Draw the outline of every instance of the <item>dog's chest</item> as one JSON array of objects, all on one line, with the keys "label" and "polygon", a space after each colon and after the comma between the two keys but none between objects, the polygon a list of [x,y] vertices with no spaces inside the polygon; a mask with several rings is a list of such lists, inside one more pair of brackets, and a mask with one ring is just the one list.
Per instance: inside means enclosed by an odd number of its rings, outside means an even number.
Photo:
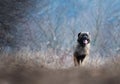
[{"label": "dog's chest", "polygon": [[76,51],[81,55],[88,55],[89,53],[89,46],[83,47],[79,46]]}]

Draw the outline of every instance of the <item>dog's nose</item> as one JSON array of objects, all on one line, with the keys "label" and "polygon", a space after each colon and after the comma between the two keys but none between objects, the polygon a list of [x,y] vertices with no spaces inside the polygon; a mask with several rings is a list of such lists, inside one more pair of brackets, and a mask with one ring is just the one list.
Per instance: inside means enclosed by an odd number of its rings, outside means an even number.
[{"label": "dog's nose", "polygon": [[85,39],[89,38],[85,35],[85,36],[82,37]]}]

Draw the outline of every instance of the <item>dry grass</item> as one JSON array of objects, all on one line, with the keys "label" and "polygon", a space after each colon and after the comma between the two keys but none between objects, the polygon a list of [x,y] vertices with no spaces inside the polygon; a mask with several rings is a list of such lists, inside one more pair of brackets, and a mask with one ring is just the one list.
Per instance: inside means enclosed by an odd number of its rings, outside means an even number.
[{"label": "dry grass", "polygon": [[[112,59],[108,61],[104,64],[102,66],[96,67],[98,63],[100,62],[94,61],[93,62],[98,62],[96,63],[94,63],[96,66],[94,65],[92,66],[93,63],[89,66],[83,67],[73,67],[72,58],[69,58],[72,56],[66,56],[69,54],[65,53],[60,57],[56,56],[51,52],[45,54],[44,52],[31,52],[28,50],[22,50],[16,53],[5,53],[1,54],[0,59],[0,84],[119,84],[120,82],[120,60],[119,56],[116,58]],[[50,68],[51,66],[52,68],[52,69]]]}]

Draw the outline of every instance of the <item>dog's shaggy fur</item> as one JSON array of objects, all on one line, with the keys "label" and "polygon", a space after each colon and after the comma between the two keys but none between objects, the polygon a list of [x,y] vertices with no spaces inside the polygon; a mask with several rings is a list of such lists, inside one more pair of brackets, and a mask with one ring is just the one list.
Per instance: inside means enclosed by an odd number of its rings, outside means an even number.
[{"label": "dog's shaggy fur", "polygon": [[84,60],[86,57],[87,56],[89,55],[90,45],[90,36],[89,32],[80,32],[78,35],[77,43],[78,43],[76,47],[73,55],[74,59],[74,65],[77,66],[81,65]]}]

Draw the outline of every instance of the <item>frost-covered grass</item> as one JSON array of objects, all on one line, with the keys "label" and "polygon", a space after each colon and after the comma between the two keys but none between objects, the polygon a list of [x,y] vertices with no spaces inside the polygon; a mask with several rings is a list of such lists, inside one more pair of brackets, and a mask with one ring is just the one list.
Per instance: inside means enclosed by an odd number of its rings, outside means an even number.
[{"label": "frost-covered grass", "polygon": [[[67,69],[73,67],[74,67],[73,57],[72,54],[73,54],[72,50],[64,50],[64,51],[62,50],[58,52],[58,51],[51,49],[53,48],[48,49],[45,51],[32,51],[28,48],[24,48],[16,52],[2,53],[0,57],[1,62],[3,62],[3,63],[7,61],[7,62],[11,61],[12,62],[16,61],[14,62],[21,62],[25,64],[28,64],[32,66],[33,65],[45,67],[53,69]],[[104,57],[104,58],[99,56],[99,54],[89,54],[91,55],[86,58],[84,64],[83,62],[83,67],[87,67],[88,68],[92,67],[97,68],[104,66],[105,63],[108,63],[108,61],[112,63],[117,63],[117,61],[116,61],[119,56],[113,56],[115,57],[111,56],[108,58],[109,57]],[[13,61],[10,60],[15,60]],[[93,55],[95,56],[92,56]],[[111,60],[113,61],[110,61]]]},{"label": "frost-covered grass", "polygon": [[55,83],[60,84],[81,84],[79,83],[86,84],[108,84],[112,83],[113,84],[119,84],[120,82],[119,80],[120,76],[120,59],[119,55],[115,58],[103,59],[96,55],[96,59],[92,57],[88,59],[86,64],[82,67],[73,67],[73,63],[72,54],[70,51],[66,50],[66,53],[65,51],[61,51],[61,55],[59,52],[59,54],[52,49],[48,49],[47,51],[38,51],[34,52],[27,48],[25,48],[17,52],[8,53],[4,53],[0,54],[0,84],[57,84]]}]

